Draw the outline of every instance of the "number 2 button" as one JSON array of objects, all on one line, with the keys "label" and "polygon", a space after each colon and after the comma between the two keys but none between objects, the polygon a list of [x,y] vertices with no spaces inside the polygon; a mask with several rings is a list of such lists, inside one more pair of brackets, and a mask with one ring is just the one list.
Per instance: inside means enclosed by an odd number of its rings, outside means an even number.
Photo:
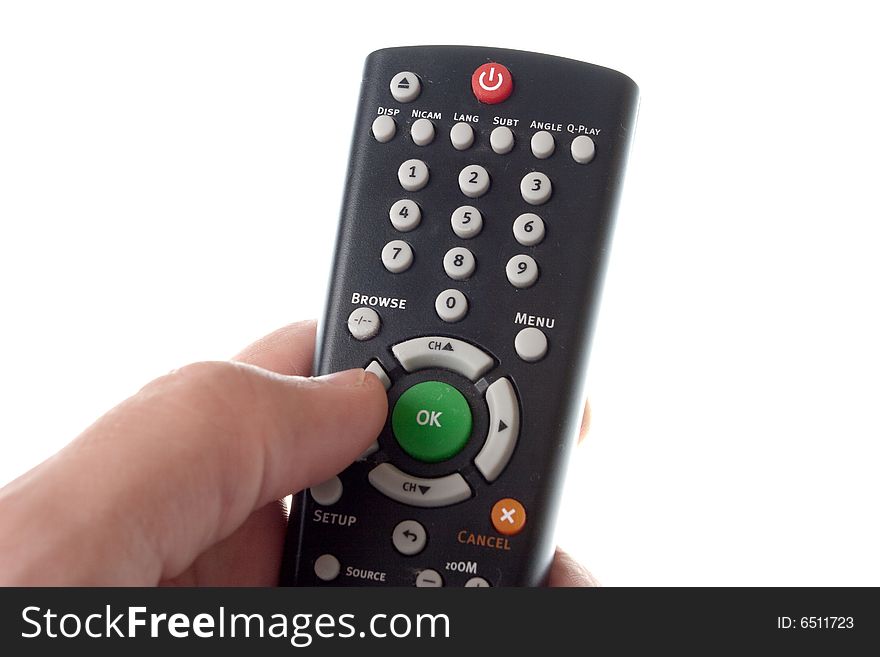
[{"label": "number 2 button", "polygon": [[485,168],[479,165],[468,165],[460,172],[458,180],[460,188],[463,194],[470,198],[477,198],[482,196],[488,191],[490,184],[490,178],[489,174]]}]

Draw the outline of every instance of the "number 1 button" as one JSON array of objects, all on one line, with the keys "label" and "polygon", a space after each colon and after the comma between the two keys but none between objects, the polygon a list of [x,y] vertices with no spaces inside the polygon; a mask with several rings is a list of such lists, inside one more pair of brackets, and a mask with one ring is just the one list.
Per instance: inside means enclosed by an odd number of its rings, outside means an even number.
[{"label": "number 1 button", "polygon": [[404,162],[400,167],[398,171],[398,178],[401,185],[406,191],[419,191],[427,185],[429,178],[429,171],[427,165],[422,161],[418,159],[411,159]]}]

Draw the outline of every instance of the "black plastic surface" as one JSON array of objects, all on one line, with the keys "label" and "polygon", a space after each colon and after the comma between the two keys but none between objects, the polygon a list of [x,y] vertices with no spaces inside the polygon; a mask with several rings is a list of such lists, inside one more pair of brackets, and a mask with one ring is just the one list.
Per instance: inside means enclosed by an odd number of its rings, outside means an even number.
[{"label": "black plastic surface", "polygon": [[[318,335],[317,374],[364,366],[376,358],[391,375],[390,406],[408,386],[430,378],[452,383],[465,395],[474,413],[474,432],[466,448],[451,460],[436,464],[419,463],[401,451],[387,424],[380,438],[381,450],[339,474],[345,490],[336,505],[321,507],[305,492],[295,497],[280,580],[284,585],[413,585],[418,571],[429,567],[442,574],[446,586],[460,586],[477,574],[496,586],[535,586],[544,582],[554,550],[554,529],[567,461],[576,438],[584,404],[584,374],[609,243],[637,108],[638,88],[629,78],[615,71],[568,59],[496,48],[427,46],[386,49],[372,53],[366,61],[327,306]],[[397,364],[389,348],[403,340],[428,335],[457,337],[479,346],[496,358],[496,365],[477,386],[451,371],[427,370],[408,375]],[[517,449],[501,476],[489,485],[471,463],[485,439],[489,419],[482,390],[503,375],[512,381],[520,399],[521,429]],[[416,476],[437,476],[460,471],[474,490],[472,499],[446,508],[416,508],[390,500],[369,485],[367,472],[385,460]],[[506,496],[519,500],[528,512],[524,531],[507,539],[507,551],[460,543],[461,531],[499,537],[489,520],[493,503]],[[351,338],[345,322],[353,309],[352,293],[407,299],[405,310],[378,307],[382,328],[375,338],[362,342]],[[511,98],[497,105],[480,105],[471,91],[471,73],[489,61],[505,64],[515,80]],[[546,358],[536,363],[523,362],[514,351],[514,337],[526,325],[516,322],[519,313],[554,320],[553,328],[542,328],[550,344]],[[411,518],[425,526],[429,537],[425,550],[416,556],[401,556],[390,541],[395,524]],[[436,296],[448,287],[460,290],[469,298],[469,314],[459,323],[444,323],[433,310]],[[446,276],[441,262],[447,249],[463,245],[474,253],[478,267],[469,281],[457,282]],[[534,257],[540,269],[540,280],[530,289],[516,289],[506,279],[505,264],[520,252]],[[407,241],[416,253],[412,268],[400,275],[386,272],[379,256],[384,245],[395,238]],[[520,195],[520,180],[530,171],[543,171],[553,182],[553,197],[543,206],[529,206]],[[463,241],[454,234],[449,221],[454,208],[471,204],[483,212],[484,226],[478,237]],[[539,245],[524,248],[513,239],[512,224],[524,212],[535,212],[546,222],[546,236]],[[469,163],[485,166],[493,180],[488,194],[469,200],[458,188],[458,172]],[[389,222],[389,207],[400,198],[414,199],[422,208],[422,222],[416,230],[400,234]],[[418,192],[404,192],[397,179],[398,166],[411,157],[424,160],[430,169],[430,183]],[[402,104],[393,100],[388,83],[401,70],[418,74],[423,88],[416,102]],[[557,124],[555,154],[541,161],[531,154],[532,121]],[[434,143],[420,148],[408,137],[414,111],[439,112]],[[475,145],[461,153],[452,147],[448,134],[458,115],[478,115]],[[502,156],[492,152],[488,139],[496,119],[517,119],[514,151]],[[597,129],[595,160],[583,166],[572,159],[570,129]],[[397,134],[388,144],[377,143],[370,127],[380,108],[396,109]],[[342,574],[331,582],[321,582],[312,571],[315,559],[326,552],[339,558]],[[315,510],[357,518],[348,526],[314,521]],[[384,583],[349,575],[349,568],[384,573]],[[464,564],[465,573],[447,567]]]}]

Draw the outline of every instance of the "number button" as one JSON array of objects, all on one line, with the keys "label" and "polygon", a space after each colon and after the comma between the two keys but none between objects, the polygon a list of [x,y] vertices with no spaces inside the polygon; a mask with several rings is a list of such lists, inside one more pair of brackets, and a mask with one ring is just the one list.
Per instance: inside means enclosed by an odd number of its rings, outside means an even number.
[{"label": "number button", "polygon": [[518,243],[524,246],[533,246],[538,244],[543,240],[545,233],[545,228],[543,220],[537,215],[533,213],[525,213],[518,216],[513,225],[513,234]]},{"label": "number button", "polygon": [[455,280],[466,280],[473,274],[476,265],[476,261],[471,251],[463,247],[454,247],[445,254],[443,261],[444,270],[449,277]]},{"label": "number button", "polygon": [[483,223],[482,216],[479,210],[472,206],[467,205],[457,208],[453,213],[451,219],[452,228],[454,232],[459,238],[468,239],[475,237],[480,233]]},{"label": "number button", "polygon": [[425,187],[429,180],[429,171],[427,165],[423,161],[416,159],[411,159],[404,162],[400,167],[398,171],[398,178],[401,185],[406,191],[417,191]]},{"label": "number button", "polygon": [[401,240],[393,240],[385,245],[381,254],[382,263],[389,272],[397,274],[408,270],[412,264],[413,260],[413,251],[409,244]]},{"label": "number button", "polygon": [[440,293],[436,299],[435,304],[435,309],[438,315],[443,321],[451,323],[457,322],[464,318],[468,310],[468,301],[464,294],[457,290],[453,289],[447,289]]},{"label": "number button", "polygon": [[415,229],[419,225],[421,218],[421,210],[417,203],[409,199],[402,199],[395,202],[391,207],[389,212],[390,220],[395,229],[401,232],[408,232]]},{"label": "number button", "polygon": [[538,172],[533,172],[528,174],[522,179],[520,188],[523,199],[528,203],[532,205],[541,205],[545,203],[550,199],[552,192],[552,185],[550,180],[545,174]]},{"label": "number button", "polygon": [[512,285],[518,288],[528,288],[535,284],[538,278],[538,267],[536,261],[531,257],[524,254],[513,256],[506,265],[506,274],[509,281]]},{"label": "number button", "polygon": [[477,198],[482,196],[488,191],[490,184],[490,177],[486,169],[479,165],[470,165],[461,170],[459,177],[459,185],[462,193],[471,198]]}]

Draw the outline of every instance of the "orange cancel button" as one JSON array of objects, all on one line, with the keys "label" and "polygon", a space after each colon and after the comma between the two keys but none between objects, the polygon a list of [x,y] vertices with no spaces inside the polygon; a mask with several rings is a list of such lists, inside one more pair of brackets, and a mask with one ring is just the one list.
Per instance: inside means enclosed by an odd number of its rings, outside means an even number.
[{"label": "orange cancel button", "polygon": [[507,536],[511,536],[520,532],[524,527],[526,520],[526,511],[522,504],[518,501],[512,498],[503,498],[495,503],[491,512],[491,518],[494,528],[500,533]]}]

